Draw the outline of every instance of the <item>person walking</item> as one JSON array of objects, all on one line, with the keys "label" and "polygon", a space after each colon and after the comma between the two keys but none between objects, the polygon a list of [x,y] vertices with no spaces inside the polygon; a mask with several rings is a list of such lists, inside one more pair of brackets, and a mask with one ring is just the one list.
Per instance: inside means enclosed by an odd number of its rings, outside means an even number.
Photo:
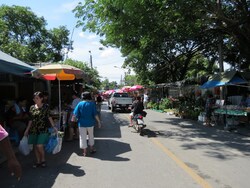
[{"label": "person walking", "polygon": [[69,132],[67,133],[69,133],[67,141],[73,141],[71,140],[75,139],[79,138],[79,131],[78,131],[76,122],[71,121],[73,114],[73,112],[75,108],[81,100],[79,97],[77,92],[75,91],[73,91],[72,96],[73,100],[71,106],[70,104],[70,109],[69,126],[69,130],[68,128]]},{"label": "person walking", "polygon": [[149,100],[148,94],[146,92],[143,96],[143,104],[145,109],[147,109],[147,105]]},{"label": "person walking", "polygon": [[48,105],[44,104],[44,100],[43,102],[44,97],[42,92],[38,91],[33,94],[33,99],[35,103],[35,104],[31,106],[29,111],[30,115],[30,119],[28,123],[27,129],[25,131],[24,136],[28,136],[29,133],[28,142],[28,143],[34,145],[34,150],[36,158],[36,162],[33,164],[33,168],[42,167],[46,167],[45,153],[44,146],[48,141],[49,137],[49,129],[51,125],[57,133],[57,129],[51,116],[50,115],[50,110]]},{"label": "person walking", "polygon": [[[101,129],[101,124],[96,108],[95,100],[93,102],[90,92],[83,92],[81,97],[82,101],[78,103],[78,104],[74,110],[72,120],[77,122],[78,123],[79,131],[79,140],[80,148],[83,149],[83,156],[87,156],[87,150],[89,144],[90,147],[90,153],[92,154],[96,152],[96,150],[94,147],[94,127],[97,121],[99,129],[100,127]],[[87,134],[88,135],[88,146],[87,144]]]},{"label": "person walking", "polygon": [[101,117],[101,108],[102,102],[102,98],[100,94],[98,94],[96,98],[96,102],[97,112],[99,116],[100,119]]},{"label": "person walking", "polygon": [[205,125],[209,127],[211,126],[211,118],[213,110],[214,103],[214,99],[212,94],[208,94],[208,96],[206,100],[205,109],[205,115],[206,119],[205,121]]}]

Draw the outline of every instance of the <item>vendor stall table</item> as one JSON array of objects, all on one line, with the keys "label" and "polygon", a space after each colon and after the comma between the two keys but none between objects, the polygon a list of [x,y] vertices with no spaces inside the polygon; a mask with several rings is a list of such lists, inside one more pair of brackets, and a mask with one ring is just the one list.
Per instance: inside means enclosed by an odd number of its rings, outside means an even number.
[{"label": "vendor stall table", "polygon": [[[236,125],[237,117],[242,116],[248,116],[249,112],[245,110],[239,109],[234,109],[218,108],[220,109],[215,109],[214,112],[215,115],[225,115],[225,129],[227,129],[230,127],[228,126],[232,126]],[[230,120],[233,120],[229,123],[229,116],[233,117]],[[215,123],[218,124],[217,120],[219,119],[217,118],[215,118]]]}]

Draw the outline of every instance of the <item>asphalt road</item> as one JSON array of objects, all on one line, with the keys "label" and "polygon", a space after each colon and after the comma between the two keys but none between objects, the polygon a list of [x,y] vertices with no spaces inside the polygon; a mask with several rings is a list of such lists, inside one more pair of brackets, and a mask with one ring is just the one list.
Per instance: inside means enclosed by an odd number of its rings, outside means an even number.
[{"label": "asphalt road", "polygon": [[17,187],[28,188],[35,187],[40,188],[76,188],[80,187],[97,188],[149,188],[153,187],[162,188],[191,188],[202,187],[207,188],[211,187],[220,188],[244,188],[250,187],[250,161],[249,157],[250,153],[250,138],[225,131],[219,128],[208,128],[201,125],[194,121],[180,119],[163,113],[147,110],[148,114],[145,120],[147,124],[145,137],[139,136],[132,128],[128,128],[129,120],[128,113],[121,112],[111,113],[105,104],[102,107],[102,121],[103,127],[100,129],[95,129],[95,133],[97,153],[87,157],[83,157],[77,140],[70,142],[64,142],[63,147],[61,152],[55,155],[47,154],[47,159],[48,167],[44,168],[33,169],[32,166],[34,157],[33,153],[27,156],[23,156],[18,153],[17,156],[23,167],[23,176],[19,183],[7,173],[6,163],[0,166],[0,182],[1,188]]}]

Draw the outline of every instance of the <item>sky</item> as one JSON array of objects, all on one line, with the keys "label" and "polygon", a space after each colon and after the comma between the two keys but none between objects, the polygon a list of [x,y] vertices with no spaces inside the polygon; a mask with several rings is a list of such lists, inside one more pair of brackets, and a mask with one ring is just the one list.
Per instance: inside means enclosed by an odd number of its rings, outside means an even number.
[{"label": "sky", "polygon": [[74,14],[72,11],[79,1],[71,0],[0,0],[0,4],[9,6],[16,5],[20,6],[29,7],[37,16],[41,17],[43,16],[47,22],[47,29],[56,28],[60,26],[66,26],[68,30],[70,30],[71,34],[69,37],[70,39],[72,35],[73,45],[73,51],[68,53],[68,58],[89,63],[90,63],[90,55],[89,51],[91,51],[93,67],[97,68],[102,81],[106,78],[110,81],[115,81],[119,84],[122,76],[123,79],[126,70],[121,68],[124,61],[124,59],[118,49],[112,48],[105,48],[101,51],[99,47],[104,47],[99,43],[100,37],[99,37],[93,33],[86,32],[82,32],[81,28],[75,28],[77,20],[74,16]]}]

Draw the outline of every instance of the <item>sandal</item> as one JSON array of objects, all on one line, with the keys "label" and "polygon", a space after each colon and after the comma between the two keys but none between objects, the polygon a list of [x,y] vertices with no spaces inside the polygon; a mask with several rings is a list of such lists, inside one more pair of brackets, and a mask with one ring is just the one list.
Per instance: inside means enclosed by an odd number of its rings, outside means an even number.
[{"label": "sandal", "polygon": [[41,167],[45,168],[46,166],[47,168],[46,161],[42,161],[44,162],[41,162],[40,166],[41,164]]},{"label": "sandal", "polygon": [[92,154],[96,153],[96,149],[93,149],[89,152]]},{"label": "sandal", "polygon": [[86,157],[87,155],[87,153],[83,153],[83,156]]},{"label": "sandal", "polygon": [[41,163],[37,163],[39,162],[33,164],[33,168],[37,168],[41,166]]}]

